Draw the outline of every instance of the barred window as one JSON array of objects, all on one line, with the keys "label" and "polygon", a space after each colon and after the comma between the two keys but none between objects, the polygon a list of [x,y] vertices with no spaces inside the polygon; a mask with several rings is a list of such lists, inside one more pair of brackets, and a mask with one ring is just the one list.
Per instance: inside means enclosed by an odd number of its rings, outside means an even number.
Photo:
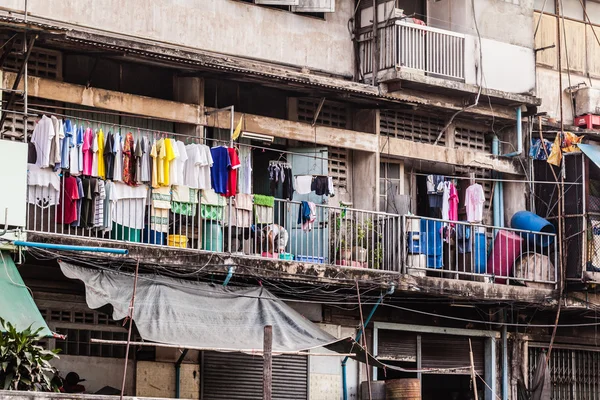
[{"label": "barred window", "polygon": [[[342,104],[326,101],[325,101],[322,107],[316,122],[317,125],[329,126],[337,128],[346,128],[348,120],[347,109]],[[298,98],[297,109],[298,121],[303,122],[312,123],[320,102],[320,99],[304,98]]]},{"label": "barred window", "polygon": [[328,165],[329,173],[333,180],[334,187],[340,189],[348,189],[348,172],[347,168],[348,162],[348,150],[343,148],[329,147],[328,150],[328,155],[329,161]]},{"label": "barred window", "polygon": [[[440,119],[426,115],[420,115],[413,112],[393,111],[382,111],[380,118],[380,131],[381,135],[420,142],[433,144],[441,131],[445,125],[444,121]],[[445,135],[443,135],[438,142],[439,145],[444,146],[446,142]]]}]

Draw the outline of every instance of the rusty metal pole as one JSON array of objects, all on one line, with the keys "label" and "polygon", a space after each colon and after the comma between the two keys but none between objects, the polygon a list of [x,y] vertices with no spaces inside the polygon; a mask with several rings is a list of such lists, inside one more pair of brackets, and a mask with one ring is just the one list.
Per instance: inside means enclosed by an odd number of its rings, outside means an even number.
[{"label": "rusty metal pole", "polygon": [[268,325],[264,327],[263,358],[263,400],[272,400],[272,325]]},{"label": "rusty metal pole", "polygon": [[129,314],[128,316],[129,320],[128,337],[127,341],[125,359],[123,375],[122,384],[120,395],[120,400],[123,400],[124,393],[127,374],[127,370],[129,353],[131,342],[131,336],[133,323],[134,307],[135,298],[137,286],[138,277],[139,269],[139,258],[136,265],[133,289],[132,296],[129,309]]},{"label": "rusty metal pole", "polygon": [[373,86],[377,86],[377,76],[379,69],[379,64],[378,27],[378,11],[377,0],[373,0],[373,21],[372,44],[372,78],[372,82]]},{"label": "rusty metal pole", "polygon": [[474,365],[474,359],[471,341],[470,337],[469,339],[469,343],[470,351],[469,356],[470,354],[471,375],[473,384],[474,396],[474,400],[478,400],[478,393],[475,368]]}]

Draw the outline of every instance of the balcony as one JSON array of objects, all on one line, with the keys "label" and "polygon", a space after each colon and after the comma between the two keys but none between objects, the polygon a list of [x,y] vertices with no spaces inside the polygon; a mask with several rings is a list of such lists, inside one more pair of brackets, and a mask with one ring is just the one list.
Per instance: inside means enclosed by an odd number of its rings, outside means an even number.
[{"label": "balcony", "polygon": [[[298,265],[291,270],[299,271],[300,265],[318,265],[399,275],[406,274],[418,280],[424,277],[441,278],[446,280],[518,285],[551,289],[557,281],[555,235],[455,221],[450,221],[407,215],[400,215],[319,204],[305,214],[307,203],[277,199],[264,212],[258,212],[256,204],[240,208],[220,195],[216,206],[213,199],[210,208],[202,196],[188,208],[165,213],[143,203],[142,196],[137,198],[112,201],[109,222],[105,219],[80,217],[80,226],[86,220],[84,227],[61,223],[62,205],[29,204],[26,229],[32,233],[46,234],[47,240],[63,240],[76,237],[93,241],[127,242],[147,249],[156,248],[211,253],[229,254],[240,259],[269,260],[288,265]],[[39,199],[52,198],[39,187],[34,196]],[[81,212],[91,212],[87,204],[82,206]]]},{"label": "balcony", "polygon": [[[449,31],[402,21],[395,21],[394,23],[378,29],[379,45],[379,70],[400,70],[416,74],[432,76],[440,78],[457,80],[461,82],[465,82],[465,35]],[[361,70],[365,77],[372,77],[373,69],[373,49],[372,32],[364,34],[359,43]]]}]

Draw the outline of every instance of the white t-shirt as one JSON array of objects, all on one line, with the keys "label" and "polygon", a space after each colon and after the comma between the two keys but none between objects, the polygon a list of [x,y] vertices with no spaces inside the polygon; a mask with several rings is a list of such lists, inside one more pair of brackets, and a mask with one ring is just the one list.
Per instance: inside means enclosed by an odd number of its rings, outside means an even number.
[{"label": "white t-shirt", "polygon": [[41,168],[50,167],[50,153],[52,141],[55,136],[55,132],[52,121],[50,118],[44,115],[40,120],[35,127],[32,135],[31,142],[35,145],[37,156],[36,165]]},{"label": "white t-shirt", "polygon": [[213,160],[211,152],[210,147],[206,145],[198,145],[200,149],[200,164],[198,181],[198,185],[200,189],[206,189],[211,188],[211,168],[213,165]]},{"label": "white t-shirt", "polygon": [[447,220],[449,220],[449,206],[450,186],[450,182],[444,182],[443,198],[442,203],[442,219]]},{"label": "white t-shirt", "polygon": [[295,189],[298,194],[307,194],[311,192],[312,176],[313,175],[298,175],[300,176],[296,176],[295,183],[294,188],[295,186]]},{"label": "white t-shirt", "polygon": [[200,158],[201,152],[197,144],[190,144],[185,147],[187,157],[187,161],[184,167],[184,185],[198,190],[198,178],[200,162]]},{"label": "white t-shirt", "polygon": [[92,162],[92,172],[91,176],[95,177],[99,177],[98,164],[98,158],[99,154],[98,153],[99,149],[98,140],[97,130],[93,132],[92,149],[92,155],[93,153]]},{"label": "white t-shirt", "polygon": [[184,173],[186,166],[186,164],[188,157],[185,145],[182,141],[176,141],[174,148],[174,152],[176,148],[178,156],[176,159],[175,168],[175,174],[171,182],[172,185],[184,185]]},{"label": "white t-shirt", "polygon": [[483,206],[485,202],[485,196],[483,188],[480,184],[473,184],[467,188],[465,195],[465,203],[467,215],[467,221],[472,222],[481,222],[483,218]]},{"label": "white t-shirt", "polygon": [[114,170],[113,181],[122,181],[123,164],[122,147],[122,139],[121,134],[118,132],[114,134],[114,145],[113,150],[115,154],[114,165]]},{"label": "white t-shirt", "polygon": [[[172,150],[173,150],[174,157],[169,163],[169,185],[178,185],[182,184],[180,167],[181,163],[180,158],[181,160],[181,154],[179,150],[179,146],[178,146],[176,141],[172,139],[165,139],[170,141]],[[187,158],[187,152],[186,155]]]}]

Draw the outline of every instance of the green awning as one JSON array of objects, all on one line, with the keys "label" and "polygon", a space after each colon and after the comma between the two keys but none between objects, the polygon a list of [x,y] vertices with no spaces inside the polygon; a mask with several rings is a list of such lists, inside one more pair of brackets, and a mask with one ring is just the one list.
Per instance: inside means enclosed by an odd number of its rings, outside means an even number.
[{"label": "green awning", "polygon": [[53,336],[45,321],[35,303],[18,270],[9,253],[0,251],[0,317],[14,325],[18,331],[26,330],[30,326],[35,330],[42,327],[41,335],[49,337]]}]

